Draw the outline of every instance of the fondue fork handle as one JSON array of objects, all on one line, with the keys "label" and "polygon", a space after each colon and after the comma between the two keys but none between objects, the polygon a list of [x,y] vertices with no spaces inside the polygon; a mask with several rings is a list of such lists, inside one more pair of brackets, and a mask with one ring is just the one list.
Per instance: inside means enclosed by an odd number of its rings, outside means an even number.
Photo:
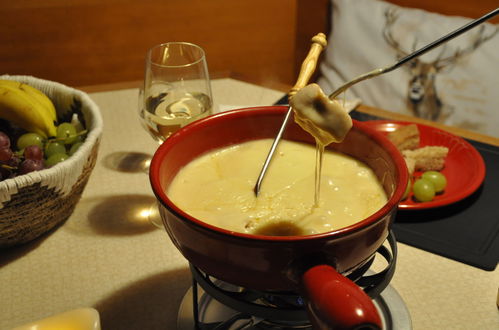
[{"label": "fondue fork handle", "polygon": [[319,33],[311,39],[311,46],[310,50],[308,54],[302,63],[298,77],[296,82],[288,94],[290,98],[296,94],[298,90],[306,86],[311,77],[315,71],[318,61],[318,59],[323,49],[327,46],[327,42],[325,34]]},{"label": "fondue fork handle", "polygon": [[[319,56],[323,49],[327,46],[327,42],[325,34],[319,33],[311,39],[311,47],[309,52],[305,59],[302,63],[298,78],[294,86],[293,86],[288,94],[288,98],[291,99],[297,92],[299,90],[307,85],[317,66]],[[256,196],[258,196],[262,183],[264,177],[271,160],[284,132],[292,112],[292,107],[289,105],[286,115],[278,133],[275,138],[254,187],[254,192]]]}]

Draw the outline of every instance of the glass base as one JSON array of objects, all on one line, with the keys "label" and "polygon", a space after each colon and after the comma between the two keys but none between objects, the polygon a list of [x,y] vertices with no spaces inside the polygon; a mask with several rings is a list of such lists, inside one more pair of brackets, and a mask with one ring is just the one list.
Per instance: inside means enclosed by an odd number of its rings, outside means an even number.
[{"label": "glass base", "polygon": [[164,227],[159,211],[158,206],[156,203],[153,203],[149,209],[148,216],[149,221],[156,227],[159,228],[163,229]]}]

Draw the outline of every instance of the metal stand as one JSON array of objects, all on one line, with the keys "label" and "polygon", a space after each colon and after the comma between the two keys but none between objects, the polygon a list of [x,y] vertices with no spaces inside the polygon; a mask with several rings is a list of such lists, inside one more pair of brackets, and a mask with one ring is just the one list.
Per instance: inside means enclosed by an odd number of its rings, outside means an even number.
[{"label": "metal stand", "polygon": [[[231,284],[217,280],[199,270],[191,264],[190,268],[193,276],[192,293],[192,304],[195,329],[202,330],[229,329],[246,329],[257,324],[262,329],[268,328],[281,329],[311,329],[302,298],[294,292],[264,292],[235,286]],[[390,249],[382,245],[374,256],[381,255],[387,262],[387,266],[378,273],[366,275],[366,273],[374,261],[374,258],[347,276],[354,281],[372,298],[376,299],[388,285],[392,278],[396,267],[397,249],[394,233],[390,231],[387,239]],[[220,322],[207,323],[202,321],[200,314],[200,302],[198,294],[198,285],[208,295],[236,312],[231,318]]]}]

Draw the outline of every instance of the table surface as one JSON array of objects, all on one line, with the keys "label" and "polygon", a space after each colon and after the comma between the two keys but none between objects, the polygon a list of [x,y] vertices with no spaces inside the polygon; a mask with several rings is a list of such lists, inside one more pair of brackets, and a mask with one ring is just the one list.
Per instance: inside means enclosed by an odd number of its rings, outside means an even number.
[{"label": "table surface", "polygon": [[[82,197],[71,217],[60,228],[27,245],[0,252],[0,329],[6,329],[78,307],[94,307],[100,312],[102,329],[175,329],[179,304],[192,282],[187,262],[172,244],[165,231],[150,224],[140,211],[146,209],[154,200],[147,175],[140,167],[141,161],[153,154],[157,146],[140,125],[136,110],[138,92],[136,88],[101,91],[90,90],[90,96],[100,107],[104,121],[104,130],[97,163]],[[402,297],[411,315],[413,329],[499,329],[499,313],[496,304],[499,281],[499,269],[488,272],[399,243],[397,266],[391,285]],[[229,78],[212,80],[213,95],[218,110],[248,106],[271,105],[283,95],[282,91],[266,88]]]}]

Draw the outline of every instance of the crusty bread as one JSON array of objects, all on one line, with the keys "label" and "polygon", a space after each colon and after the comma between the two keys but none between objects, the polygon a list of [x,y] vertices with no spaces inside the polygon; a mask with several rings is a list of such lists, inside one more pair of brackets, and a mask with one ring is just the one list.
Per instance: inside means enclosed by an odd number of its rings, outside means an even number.
[{"label": "crusty bread", "polygon": [[324,93],[319,85],[312,83],[300,89],[290,100],[290,104],[294,110],[294,121],[314,137],[318,141],[324,145],[328,145],[333,142],[341,142],[350,130],[352,126],[352,119],[341,103],[336,100],[330,100],[328,96]]},{"label": "crusty bread", "polygon": [[396,131],[390,132],[387,136],[390,141],[401,151],[406,150],[412,150],[418,148],[420,143],[420,137],[419,130],[416,124],[411,124],[409,125],[401,126]]},{"label": "crusty bread", "polygon": [[401,151],[407,163],[407,159],[413,159],[415,163],[415,170],[428,171],[432,170],[439,171],[443,169],[445,164],[445,159],[448,153],[448,148],[441,146],[428,146],[420,148],[413,150],[407,150]]}]

